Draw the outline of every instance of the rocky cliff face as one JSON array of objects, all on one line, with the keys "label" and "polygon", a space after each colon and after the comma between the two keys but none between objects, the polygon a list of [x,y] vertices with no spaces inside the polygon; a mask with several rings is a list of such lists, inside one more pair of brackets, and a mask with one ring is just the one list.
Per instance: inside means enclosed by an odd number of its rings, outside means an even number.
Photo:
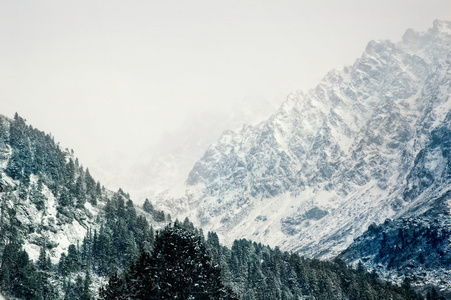
[{"label": "rocky cliff face", "polygon": [[239,131],[226,131],[216,144],[211,145],[204,155],[194,166],[189,175],[187,198],[193,220],[197,220],[205,229],[217,231],[227,239],[243,237],[280,246],[285,250],[297,251],[309,256],[332,257],[344,249],[372,223],[381,224],[386,218],[396,216],[416,199],[415,184],[406,187],[409,176],[416,177],[412,170],[417,156],[429,143],[433,129],[447,122],[446,115],[451,110],[450,79],[451,22],[435,21],[433,28],[421,34],[408,29],[401,42],[371,41],[360,58],[352,65],[341,70],[330,72],[316,88],[306,93],[299,92],[291,94],[281,108],[267,120],[256,126],[245,126]]},{"label": "rocky cliff face", "polygon": [[367,232],[353,242],[349,248],[339,256],[349,263],[355,264],[361,260],[368,270],[375,270],[387,278],[398,282],[406,277],[410,279],[412,285],[424,288],[432,284],[436,286],[449,297],[451,297],[451,248],[450,244],[451,234],[451,115],[449,112],[443,123],[433,130],[427,146],[419,152],[415,159],[414,164],[406,178],[407,183],[403,193],[403,198],[407,203],[404,208],[396,214],[394,220],[389,220],[378,226],[374,224],[370,226]]},{"label": "rocky cliff face", "polygon": [[[57,164],[62,163],[71,156],[69,152],[65,152],[50,145],[54,142],[49,137],[36,131],[42,139],[39,143],[49,145],[45,152],[38,146],[34,137],[27,137],[23,129],[27,128],[21,118],[15,122],[23,124],[16,126],[10,125],[14,121],[0,115],[0,188],[1,210],[1,227],[9,232],[14,229],[17,238],[23,240],[24,248],[32,259],[36,260],[39,255],[40,248],[44,247],[49,250],[49,254],[55,264],[57,263],[62,253],[67,251],[68,245],[80,243],[90,227],[96,228],[95,218],[101,209],[94,207],[88,203],[78,209],[70,211],[60,206],[54,192],[58,189],[51,190],[40,178],[37,173],[41,174],[58,169]],[[44,166],[38,168],[37,164],[44,163],[40,159],[41,154],[47,156]],[[13,237],[2,235],[2,242],[6,242]],[[49,149],[55,150],[53,154]],[[103,202],[98,204],[103,207]]]}]

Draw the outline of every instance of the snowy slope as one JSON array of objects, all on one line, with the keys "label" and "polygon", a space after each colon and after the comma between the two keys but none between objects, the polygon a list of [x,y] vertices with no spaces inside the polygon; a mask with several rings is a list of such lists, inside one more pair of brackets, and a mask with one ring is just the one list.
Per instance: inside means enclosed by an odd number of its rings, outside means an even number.
[{"label": "snowy slope", "polygon": [[[0,200],[1,204],[0,215],[0,225],[14,227],[19,237],[23,242],[23,247],[33,261],[37,260],[41,248],[44,247],[54,264],[58,263],[62,253],[66,253],[70,244],[80,245],[89,230],[98,230],[105,221],[105,213],[104,209],[107,199],[112,197],[113,192],[105,189],[94,207],[90,202],[86,201],[82,207],[68,206],[61,205],[51,189],[43,182],[40,191],[38,187],[39,176],[31,173],[29,185],[25,187],[20,180],[13,180],[6,171],[8,161],[13,160],[13,150],[9,142],[10,136],[11,119],[0,115]],[[151,216],[143,211],[140,207],[136,207],[137,213],[145,216],[156,229],[163,227],[167,222],[155,222]],[[66,161],[74,159],[73,154],[63,150],[58,145],[60,153],[64,153]],[[42,198],[42,207],[38,209],[36,202]],[[37,156],[34,149],[31,155]]]},{"label": "snowy slope", "polygon": [[451,111],[443,123],[432,132],[428,145],[418,153],[413,166],[406,179],[407,183],[402,196],[407,203],[396,215],[393,221],[388,221],[378,226],[373,226],[366,232],[352,243],[350,247],[339,256],[352,265],[361,260],[367,269],[375,270],[385,277],[400,282],[406,276],[412,279],[412,285],[422,288],[428,284],[432,284],[438,287],[440,291],[451,297],[451,248],[450,244],[451,234]]},{"label": "snowy slope", "polygon": [[312,91],[292,93],[281,107],[266,121],[254,126],[244,126],[240,131],[226,131],[216,143],[211,145],[200,160],[196,162],[188,177],[186,194],[181,197],[161,195],[176,210],[181,208],[189,213],[191,219],[198,222],[204,229],[217,231],[227,241],[243,237],[281,247],[285,250],[296,251],[308,256],[331,257],[343,250],[373,222],[382,223],[386,218],[394,216],[407,205],[402,189],[416,156],[425,146],[433,129],[444,122],[447,112],[451,109],[450,92],[450,54],[451,47],[450,22],[435,21],[433,28],[421,34],[408,29],[401,42],[371,41],[360,58],[354,64],[339,71],[331,71]]}]

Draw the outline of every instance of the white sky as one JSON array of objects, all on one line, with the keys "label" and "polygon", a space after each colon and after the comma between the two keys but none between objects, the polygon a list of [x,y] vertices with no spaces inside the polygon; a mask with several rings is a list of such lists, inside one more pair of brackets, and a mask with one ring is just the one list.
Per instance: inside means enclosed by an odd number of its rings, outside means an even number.
[{"label": "white sky", "polygon": [[227,0],[134,1],[90,0],[83,1],[43,0],[38,1],[0,0],[0,114],[12,117],[16,111],[31,124],[41,130],[52,133],[57,141],[74,150],[83,163],[89,167],[100,156],[111,151],[135,153],[156,142],[166,132],[175,130],[182,125],[186,118],[196,118],[202,112],[213,110],[226,111],[238,102],[248,99],[282,100],[291,91],[312,88],[328,70],[350,64],[363,52],[367,43],[373,39],[390,39],[398,42],[407,28],[424,31],[431,27],[434,19],[451,20],[451,0],[354,0],[350,1]]}]

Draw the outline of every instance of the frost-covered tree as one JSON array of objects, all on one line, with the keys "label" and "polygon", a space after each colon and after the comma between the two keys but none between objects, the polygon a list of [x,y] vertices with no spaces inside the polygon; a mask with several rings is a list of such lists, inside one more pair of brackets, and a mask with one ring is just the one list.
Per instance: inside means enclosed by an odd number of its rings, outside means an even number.
[{"label": "frost-covered tree", "polygon": [[133,264],[123,276],[123,281],[119,280],[116,275],[112,276],[107,287],[100,291],[101,299],[121,299],[119,298],[111,298],[115,291],[122,291],[123,295],[138,299],[236,299],[232,292],[224,286],[221,280],[221,271],[219,265],[213,261],[200,236],[179,226],[168,226],[157,235],[154,248],[151,254],[143,252],[137,262]]},{"label": "frost-covered tree", "polygon": [[146,198],[142,207],[144,211],[151,214],[152,212],[153,214],[154,209],[153,205],[151,203],[148,198]]}]

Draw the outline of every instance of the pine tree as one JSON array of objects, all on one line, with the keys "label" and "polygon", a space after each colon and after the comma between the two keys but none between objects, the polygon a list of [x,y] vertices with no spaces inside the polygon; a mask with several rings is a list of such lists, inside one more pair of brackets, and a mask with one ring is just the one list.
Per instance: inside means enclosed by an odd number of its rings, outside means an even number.
[{"label": "pine tree", "polygon": [[126,293],[124,283],[122,279],[118,276],[117,272],[115,272],[110,276],[107,287],[101,287],[99,291],[99,295],[100,299],[107,300],[121,300],[130,299],[126,295]]},{"label": "pine tree", "polygon": [[46,272],[50,271],[51,267],[51,263],[46,254],[45,248],[41,246],[40,250],[40,254],[38,258],[37,265],[38,269],[44,272]]},{"label": "pine tree", "polygon": [[58,271],[63,277],[67,276],[69,272],[68,271],[66,263],[66,255],[65,253],[61,253],[60,259],[58,265]]},{"label": "pine tree", "polygon": [[154,208],[150,201],[146,198],[144,203],[142,207],[144,211],[150,214],[152,214],[154,210]]},{"label": "pine tree", "polygon": [[92,298],[91,292],[90,290],[90,286],[92,282],[90,273],[89,268],[89,267],[86,269],[85,276],[83,283],[83,288],[82,293],[80,299],[83,300],[91,300]]},{"label": "pine tree", "polygon": [[121,299],[117,297],[129,297],[135,299],[236,299],[232,292],[222,284],[220,267],[211,259],[201,238],[194,233],[180,227],[167,227],[157,235],[154,249],[151,255],[143,251],[137,262],[133,264],[126,273],[124,282],[115,274],[111,276],[108,286],[100,290],[101,299]]},{"label": "pine tree", "polygon": [[65,261],[68,273],[69,272],[75,272],[79,270],[81,266],[80,255],[79,251],[78,250],[74,244],[70,244],[68,248],[68,253]]},{"label": "pine tree", "polygon": [[37,184],[32,186],[30,194],[30,198],[35,205],[38,210],[43,210],[45,207],[45,202],[46,198],[44,194],[42,193],[43,191],[43,182],[42,180],[38,180]]},{"label": "pine tree", "polygon": [[37,288],[37,273],[35,267],[29,259],[29,257],[26,251],[22,250],[20,244],[14,243],[5,246],[4,251],[3,249],[0,284],[3,291],[15,297],[26,299],[38,299],[38,295],[36,294]]},{"label": "pine tree", "polygon": [[86,202],[86,191],[83,176],[81,175],[79,175],[76,180],[75,187],[75,195],[77,199],[77,207],[83,207]]}]

